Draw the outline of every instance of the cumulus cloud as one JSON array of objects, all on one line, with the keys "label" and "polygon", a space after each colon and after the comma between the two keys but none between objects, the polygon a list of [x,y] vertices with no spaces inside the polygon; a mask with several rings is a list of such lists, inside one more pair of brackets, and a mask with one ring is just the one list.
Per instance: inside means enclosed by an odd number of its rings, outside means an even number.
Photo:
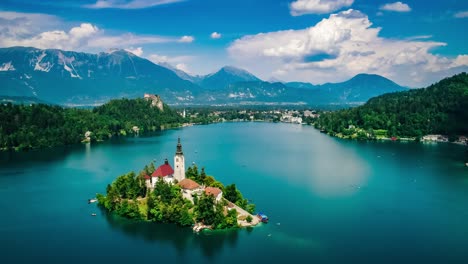
[{"label": "cumulus cloud", "polygon": [[390,3],[384,5],[380,7],[380,10],[390,11],[399,12],[407,12],[411,11],[411,9],[408,4],[403,3],[399,1],[398,2]]},{"label": "cumulus cloud", "polygon": [[187,65],[188,64],[182,63],[180,63],[176,65],[176,69],[180,70],[187,73],[191,74],[191,72]]},{"label": "cumulus cloud", "polygon": [[[111,48],[124,48],[133,47],[146,44],[154,44],[175,42],[189,42],[193,41],[193,37],[184,36],[183,38],[151,35],[138,35],[130,33],[114,34],[107,34],[105,31],[90,23],[82,23],[77,26],[69,26],[66,28],[68,24],[57,17],[43,14],[35,14],[12,12],[0,12],[0,47],[23,46],[29,46],[39,48],[53,48],[70,50],[93,51]],[[144,51],[137,48],[131,51],[139,56]]]},{"label": "cumulus cloud", "polygon": [[463,11],[455,13],[454,17],[457,18],[464,18],[468,17],[468,11]]},{"label": "cumulus cloud", "polygon": [[222,37],[222,35],[221,34],[217,32],[212,32],[214,33],[211,33],[210,37],[213,39],[218,39]]},{"label": "cumulus cloud", "polygon": [[33,35],[9,34],[0,33],[0,46],[6,47],[13,46],[30,46],[40,48],[74,49],[87,44],[88,40],[99,32],[99,29],[94,25],[87,23],[82,23],[80,26],[74,27],[68,31],[60,30],[52,30],[43,32]]},{"label": "cumulus cloud", "polygon": [[453,60],[452,67],[457,67],[464,66],[468,65],[468,55],[459,55],[459,57],[458,55],[454,61]]},{"label": "cumulus cloud", "polygon": [[153,62],[158,64],[163,63],[169,62],[169,57],[164,55],[155,54],[151,54],[148,58]]},{"label": "cumulus cloud", "polygon": [[184,36],[180,38],[179,41],[179,42],[184,43],[190,43],[194,41],[195,40],[193,36]]},{"label": "cumulus cloud", "polygon": [[127,51],[132,53],[137,56],[141,57],[143,55],[143,51],[142,47],[138,47],[136,48],[130,47],[132,48],[124,49]]},{"label": "cumulus cloud", "polygon": [[455,67],[467,67],[466,58],[461,57],[456,60],[432,54],[430,50],[447,44],[424,39],[428,36],[420,36],[415,39],[389,39],[378,36],[382,28],[374,28],[366,15],[358,11],[350,9],[330,16],[311,27],[300,30],[287,30],[246,36],[233,42],[228,49],[229,54],[241,67],[254,66],[257,73],[266,77],[273,75],[280,75],[283,79],[308,81],[315,83],[334,82],[346,79],[360,73],[374,73],[388,77],[405,85],[417,86],[428,81],[439,72]]},{"label": "cumulus cloud", "polygon": [[23,38],[30,37],[39,33],[49,30],[53,29],[55,25],[63,22],[55,16],[43,14],[25,13],[16,12],[0,11],[0,39],[14,39],[22,37]]},{"label": "cumulus cloud", "polygon": [[351,6],[355,0],[296,0],[290,4],[290,9],[291,15],[296,16],[307,14],[324,14],[333,12],[342,8]]},{"label": "cumulus cloud", "polygon": [[178,56],[171,56],[156,54],[152,54],[148,56],[149,60],[157,64],[170,68],[178,69],[190,74],[192,73],[188,65],[188,62],[194,61],[195,57],[193,56],[186,55]]},{"label": "cumulus cloud", "polygon": [[120,9],[142,9],[162,5],[181,2],[185,0],[130,0],[132,1],[124,0],[99,0],[93,4],[84,5],[83,7],[93,9],[103,9],[107,8]]}]

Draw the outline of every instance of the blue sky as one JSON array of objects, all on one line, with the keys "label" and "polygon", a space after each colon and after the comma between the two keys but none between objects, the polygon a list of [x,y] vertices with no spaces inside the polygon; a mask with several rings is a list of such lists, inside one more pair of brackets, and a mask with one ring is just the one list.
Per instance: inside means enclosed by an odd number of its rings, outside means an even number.
[{"label": "blue sky", "polygon": [[165,62],[193,74],[208,74],[225,65],[232,65],[246,69],[264,79],[274,78],[286,81],[297,80],[318,83],[343,81],[359,73],[376,73],[389,78],[400,84],[415,87],[425,86],[439,79],[468,69],[467,27],[468,23],[468,0],[424,1],[340,0],[133,0],[87,0],[83,1],[21,0],[3,0],[0,4],[0,46],[5,47],[18,45],[81,51],[96,53],[114,48],[126,49],[140,56],[156,62]]}]

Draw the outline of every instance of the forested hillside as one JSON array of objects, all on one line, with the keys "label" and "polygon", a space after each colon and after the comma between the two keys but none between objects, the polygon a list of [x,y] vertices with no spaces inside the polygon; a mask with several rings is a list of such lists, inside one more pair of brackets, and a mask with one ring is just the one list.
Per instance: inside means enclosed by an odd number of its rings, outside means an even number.
[{"label": "forested hillside", "polygon": [[90,110],[47,105],[43,104],[22,105],[6,104],[0,105],[0,149],[13,149],[20,150],[73,144],[81,142],[84,138],[87,131],[91,132],[89,140],[94,141],[107,139],[113,136],[122,135],[129,133],[134,133],[133,126],[139,127],[139,133],[160,130],[162,126],[169,127],[178,125],[183,122],[182,117],[165,105],[163,111],[151,106],[151,102],[143,99],[120,99],[111,101],[103,105]]},{"label": "forested hillside", "polygon": [[390,137],[420,137],[427,134],[442,134],[451,136],[468,135],[468,76],[465,72],[443,80],[426,88],[386,94],[370,99],[366,104],[355,108],[322,114],[315,125],[319,128],[331,134],[345,137],[374,138],[379,136]]}]

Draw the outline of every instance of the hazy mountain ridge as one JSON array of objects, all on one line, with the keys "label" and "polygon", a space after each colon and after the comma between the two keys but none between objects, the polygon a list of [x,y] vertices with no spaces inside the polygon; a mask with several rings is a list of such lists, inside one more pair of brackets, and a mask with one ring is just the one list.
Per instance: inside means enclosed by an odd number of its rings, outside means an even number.
[{"label": "hazy mountain ridge", "polygon": [[215,73],[210,74],[203,77],[198,82],[198,84],[206,89],[215,90],[222,89],[232,84],[239,82],[262,81],[252,74],[242,69],[240,69],[230,66],[225,66]]},{"label": "hazy mountain ridge", "polygon": [[15,47],[13,48],[0,49],[0,65],[8,64],[13,66],[15,70],[5,70],[0,72],[0,78],[5,85],[1,95],[20,96],[34,96],[47,101],[62,103],[73,102],[86,102],[105,101],[111,98],[120,97],[139,97],[145,92],[158,93],[170,100],[193,97],[192,93],[197,92],[198,86],[180,78],[172,71],[122,50],[92,54],[50,49],[44,50],[32,48]]},{"label": "hazy mountain ridge", "polygon": [[156,64],[124,50],[115,50],[93,54],[53,49],[41,49],[22,47],[0,48],[0,79],[2,83],[0,95],[7,96],[22,96],[33,97],[53,103],[73,105],[99,104],[113,98],[127,97],[132,98],[140,97],[145,93],[159,94],[169,104],[199,105],[222,104],[233,104],[245,102],[256,104],[279,102],[301,103],[314,105],[363,103],[370,98],[384,93],[404,90],[406,89],[379,75],[360,74],[345,82],[339,83],[319,85],[297,82],[266,82],[245,70],[227,66],[214,73],[203,76],[192,76],[166,63]]}]

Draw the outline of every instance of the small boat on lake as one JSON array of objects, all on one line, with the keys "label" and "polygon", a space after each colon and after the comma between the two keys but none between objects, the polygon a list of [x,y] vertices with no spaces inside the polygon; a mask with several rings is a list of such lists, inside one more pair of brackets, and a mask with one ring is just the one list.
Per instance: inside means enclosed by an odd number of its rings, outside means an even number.
[{"label": "small boat on lake", "polygon": [[96,216],[96,213],[92,213],[91,216]]},{"label": "small boat on lake", "polygon": [[268,223],[268,216],[262,213],[258,213],[257,216],[261,222],[266,223]]},{"label": "small boat on lake", "polygon": [[91,203],[97,202],[97,199],[93,198],[94,199],[88,199],[88,203],[90,204]]}]

